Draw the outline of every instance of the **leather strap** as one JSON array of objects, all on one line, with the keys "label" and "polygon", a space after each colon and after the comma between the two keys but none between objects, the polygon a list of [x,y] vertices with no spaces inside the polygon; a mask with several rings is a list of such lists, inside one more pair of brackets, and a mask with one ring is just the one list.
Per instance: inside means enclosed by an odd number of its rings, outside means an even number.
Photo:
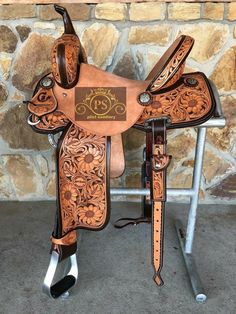
[{"label": "leather strap", "polygon": [[77,241],[77,237],[75,229],[74,231],[72,231],[67,234],[63,237],[59,239],[55,238],[52,235],[51,240],[53,244],[62,245],[70,245],[76,242]]},{"label": "leather strap", "polygon": [[129,225],[133,225],[135,226],[141,223],[151,223],[151,219],[148,217],[141,217],[143,216],[136,218],[121,218],[115,221],[114,226],[115,228],[120,229],[121,229]]},{"label": "leather strap", "polygon": [[166,196],[166,170],[169,164],[171,157],[166,154],[166,118],[158,120],[152,121],[152,158],[151,160],[152,164],[151,187],[152,211],[152,261],[155,273],[153,278],[156,284],[160,286],[164,284],[160,274],[162,268],[163,260],[163,251],[164,229],[164,215]]},{"label": "leather strap", "polygon": [[146,134],[146,163],[151,164],[151,174],[148,168],[147,171],[147,176],[150,177],[150,181],[151,189],[150,194],[152,205],[152,220],[148,217],[143,216],[136,218],[122,218],[117,220],[114,225],[115,227],[120,229],[129,225],[136,225],[140,223],[148,223],[152,222],[152,262],[154,269],[154,276],[153,278],[156,284],[160,286],[164,284],[160,274],[163,262],[163,251],[164,229],[164,216],[166,196],[166,170],[172,157],[166,154],[166,148],[167,144],[166,137],[166,124],[167,118],[163,118],[150,121],[152,132]]},{"label": "leather strap", "polygon": [[[51,248],[51,252],[53,251],[57,252],[59,256],[59,260],[61,261],[72,255],[76,252],[77,248],[77,234],[76,230],[74,230],[68,233],[64,236],[60,238],[56,238],[53,236],[51,236],[51,244],[52,242]],[[55,224],[58,225],[58,222]]]}]

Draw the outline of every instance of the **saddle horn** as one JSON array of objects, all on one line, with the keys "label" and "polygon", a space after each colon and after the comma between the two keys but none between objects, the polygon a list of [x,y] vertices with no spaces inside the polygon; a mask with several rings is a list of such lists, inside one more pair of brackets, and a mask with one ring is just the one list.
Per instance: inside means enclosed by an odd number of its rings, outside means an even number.
[{"label": "saddle horn", "polygon": [[54,7],[55,11],[61,15],[63,19],[64,27],[64,34],[71,34],[76,35],[71,19],[66,9],[63,7],[56,4],[54,4]]},{"label": "saddle horn", "polygon": [[79,77],[80,62],[87,63],[87,60],[85,52],[77,35],[72,24],[71,19],[66,9],[63,7],[55,4],[54,7],[56,11],[62,16],[64,25],[64,32],[62,36],[57,39],[54,43],[52,50],[51,58],[52,68],[52,73],[57,84],[63,88],[68,89],[73,88],[77,84]]}]

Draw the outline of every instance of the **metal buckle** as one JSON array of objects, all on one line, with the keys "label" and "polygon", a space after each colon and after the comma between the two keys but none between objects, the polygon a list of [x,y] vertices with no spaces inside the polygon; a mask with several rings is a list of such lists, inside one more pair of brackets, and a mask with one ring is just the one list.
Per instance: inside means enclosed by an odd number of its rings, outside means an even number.
[{"label": "metal buckle", "polygon": [[[42,289],[44,293],[48,295],[49,297],[54,299],[59,297],[66,298],[70,295],[69,294],[68,290],[72,288],[76,283],[78,278],[78,266],[77,262],[76,253],[72,255],[66,259],[65,272],[64,277],[55,283],[53,285],[53,280],[56,273],[57,268],[59,261],[59,255],[57,252],[53,251],[51,255],[49,266],[44,280]],[[68,272],[66,270],[69,268]]]},{"label": "metal buckle", "polygon": [[162,171],[167,168],[171,160],[171,157],[173,156],[163,154],[161,155],[155,155],[151,158],[152,162],[152,170],[158,172]]},{"label": "metal buckle", "polygon": [[38,124],[42,121],[37,117],[38,120],[35,122],[33,122],[31,118],[32,118],[33,114],[30,114],[27,119],[27,123],[32,126],[33,126]]},{"label": "metal buckle", "polygon": [[48,133],[48,140],[50,144],[53,148],[57,148],[57,142],[54,137],[54,134],[50,133],[49,135]]}]

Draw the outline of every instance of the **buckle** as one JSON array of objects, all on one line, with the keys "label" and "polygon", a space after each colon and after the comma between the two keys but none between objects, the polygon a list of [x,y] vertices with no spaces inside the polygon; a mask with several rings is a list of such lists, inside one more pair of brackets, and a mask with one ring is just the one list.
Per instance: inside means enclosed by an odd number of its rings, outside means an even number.
[{"label": "buckle", "polygon": [[152,170],[156,171],[158,172],[163,170],[167,168],[171,160],[172,156],[168,155],[161,154],[159,155],[154,155],[152,158]]}]

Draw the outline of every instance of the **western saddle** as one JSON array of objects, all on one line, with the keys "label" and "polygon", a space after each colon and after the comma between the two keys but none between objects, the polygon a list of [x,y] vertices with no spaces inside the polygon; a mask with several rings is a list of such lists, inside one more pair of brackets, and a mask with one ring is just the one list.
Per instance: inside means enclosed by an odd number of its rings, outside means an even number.
[{"label": "western saddle", "polygon": [[[75,254],[77,249],[76,229],[102,230],[109,222],[110,200],[109,179],[123,175],[125,165],[121,134],[132,127],[142,130],[146,133],[145,161],[143,169],[144,173],[144,186],[150,188],[150,199],[152,215],[151,219],[152,227],[152,261],[154,269],[154,280],[157,285],[162,285],[163,281],[160,274],[163,261],[164,210],[166,198],[166,171],[171,159],[167,152],[166,130],[199,125],[216,114],[215,101],[210,83],[204,74],[200,72],[183,74],[185,61],[194,43],[193,37],[183,35],[178,37],[156,64],[144,81],[130,80],[107,72],[87,63],[85,52],[78,37],[75,32],[68,13],[63,7],[55,5],[55,9],[63,18],[65,30],[63,35],[55,41],[52,51],[51,58],[52,68],[51,73],[41,78],[36,87],[31,101],[27,101],[30,114],[28,120],[34,131],[46,134],[54,134],[62,131],[57,147],[57,207],[56,218],[51,240],[52,244],[51,253],[61,261]],[[55,298],[62,294],[75,284],[76,278],[70,273],[49,289],[49,295]]]}]

